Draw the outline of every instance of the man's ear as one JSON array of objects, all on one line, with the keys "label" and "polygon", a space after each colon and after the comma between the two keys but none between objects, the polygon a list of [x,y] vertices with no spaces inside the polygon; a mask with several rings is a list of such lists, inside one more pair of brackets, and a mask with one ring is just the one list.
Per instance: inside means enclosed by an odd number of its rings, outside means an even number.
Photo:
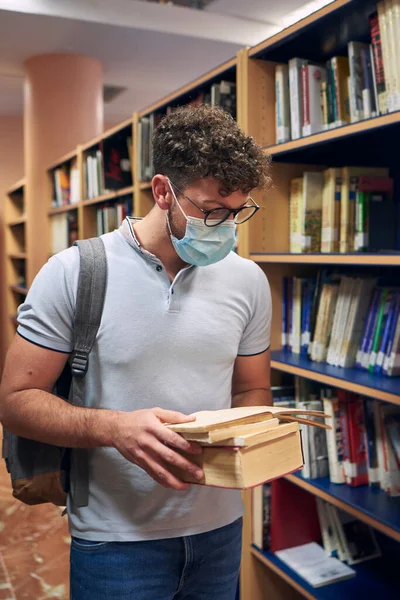
[{"label": "man's ear", "polygon": [[153,196],[158,206],[163,210],[167,210],[171,207],[172,201],[172,195],[168,179],[165,175],[158,174],[153,177],[152,186]]}]

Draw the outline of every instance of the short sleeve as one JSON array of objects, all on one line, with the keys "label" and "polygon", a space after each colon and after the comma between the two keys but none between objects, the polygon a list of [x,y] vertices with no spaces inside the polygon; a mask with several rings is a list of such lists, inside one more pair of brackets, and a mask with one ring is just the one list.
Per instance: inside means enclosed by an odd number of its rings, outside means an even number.
[{"label": "short sleeve", "polygon": [[17,315],[18,325],[17,333],[29,341],[52,350],[68,353],[73,351],[73,325],[75,309],[75,302],[79,265],[79,251],[75,246],[53,257],[44,265],[35,278],[30,288],[24,303],[19,306]]},{"label": "short sleeve", "polygon": [[272,316],[272,305],[270,287],[267,279],[264,273],[258,265],[254,265],[257,269],[253,293],[253,304],[252,315],[243,333],[238,352],[238,356],[249,356],[262,353],[268,349],[270,345],[271,322]]}]

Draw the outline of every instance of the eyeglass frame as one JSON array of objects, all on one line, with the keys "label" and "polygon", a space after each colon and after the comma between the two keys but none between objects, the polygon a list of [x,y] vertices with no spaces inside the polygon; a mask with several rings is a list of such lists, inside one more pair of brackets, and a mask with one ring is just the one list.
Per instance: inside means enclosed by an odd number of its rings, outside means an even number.
[{"label": "eyeglass frame", "polygon": [[[246,202],[250,199],[253,205],[245,205],[237,209],[230,209],[226,207],[215,208],[208,210],[204,209],[199,206],[179,189],[172,181],[168,179],[169,183],[187,200],[204,214],[204,225],[211,228],[220,225],[229,219],[230,215],[233,214],[235,219],[238,214],[245,208],[255,208],[254,212],[248,218],[243,221],[239,223],[234,222],[237,226],[243,224],[253,217],[257,212],[260,208],[259,206],[250,195],[247,197]],[[207,219],[211,213],[217,210],[221,210],[222,209],[229,211],[227,215],[224,219],[213,225],[207,224]]]}]

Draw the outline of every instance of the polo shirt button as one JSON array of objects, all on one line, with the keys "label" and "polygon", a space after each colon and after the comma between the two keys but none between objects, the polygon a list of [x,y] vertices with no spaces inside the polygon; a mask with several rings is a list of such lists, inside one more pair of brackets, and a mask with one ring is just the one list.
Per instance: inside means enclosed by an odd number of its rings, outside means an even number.
[{"label": "polo shirt button", "polygon": [[160,272],[162,271],[162,266],[158,265],[157,264],[156,269],[159,273]]}]

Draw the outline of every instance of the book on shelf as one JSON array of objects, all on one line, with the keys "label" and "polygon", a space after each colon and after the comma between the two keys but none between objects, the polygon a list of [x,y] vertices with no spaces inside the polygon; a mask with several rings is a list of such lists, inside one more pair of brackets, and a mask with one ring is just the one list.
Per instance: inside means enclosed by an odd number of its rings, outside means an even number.
[{"label": "book on shelf", "polygon": [[303,458],[298,423],[325,428],[330,427],[310,419],[314,417],[324,418],[322,411],[305,410],[298,408],[290,408],[274,406],[236,408],[216,411],[202,411],[194,414],[197,420],[183,424],[170,424],[166,426],[179,433],[188,440],[196,442],[203,446],[202,454],[190,458],[203,469],[204,475],[201,480],[179,469],[174,470],[184,481],[206,485],[244,489],[255,486],[301,468],[303,464]]},{"label": "book on shelf", "polygon": [[327,555],[339,558],[344,561],[349,565],[359,564],[358,563],[377,558],[381,556],[381,551],[374,532],[373,528],[362,521],[325,501],[317,497],[317,505],[318,517],[321,530],[323,547]]},{"label": "book on shelf", "polygon": [[51,218],[51,250],[52,254],[56,254],[70,247],[78,238],[78,218],[77,211],[69,211],[68,213],[64,213],[53,215]]},{"label": "book on shelf", "polygon": [[305,171],[301,177],[293,178],[290,183],[289,209],[290,217],[290,230],[289,245],[291,253],[367,252],[392,251],[397,249],[398,243],[396,238],[398,202],[394,196],[394,180],[389,175],[389,170],[385,168],[357,167],[345,167],[341,168],[329,168],[321,172]]},{"label": "book on shelf", "polygon": [[96,209],[96,235],[99,236],[110,232],[119,227],[124,219],[128,216],[132,216],[132,195],[127,195],[125,202],[123,197],[116,202],[110,203],[110,202],[103,205]]},{"label": "book on shelf", "polygon": [[398,376],[400,372],[400,291],[395,285],[380,285],[380,280],[373,277],[352,277],[334,272],[328,273],[325,269],[317,279],[292,277],[284,279],[282,302],[282,340],[286,341],[285,349],[296,354],[308,355],[315,362],[326,362],[332,366],[348,368],[356,367],[378,375]]},{"label": "book on shelf", "polygon": [[93,199],[104,194],[122,189],[131,186],[133,182],[131,165],[132,145],[131,128],[129,127],[120,131],[113,135],[99,142],[98,146],[90,149],[85,153],[84,161],[85,195],[85,199]]},{"label": "book on shelf", "polygon": [[[370,29],[370,40],[350,40],[347,45],[347,55],[332,55],[325,62],[315,63],[299,56],[288,59],[288,64],[276,65],[275,77],[276,87],[276,140],[277,144],[366,119],[371,118],[400,109],[400,11],[399,0],[384,0],[377,3],[376,11],[366,17],[359,17],[369,21],[365,25]],[[288,106],[291,117],[288,121]]]},{"label": "book on shelf", "polygon": [[285,563],[311,586],[316,588],[353,577],[357,574],[353,569],[336,558],[328,556],[322,547],[314,542],[305,544],[277,552],[276,556]]},{"label": "book on shelf", "polygon": [[380,489],[392,496],[400,495],[400,459],[399,455],[400,407],[373,400],[341,389],[330,388],[296,377],[295,381],[296,397],[296,407],[318,410],[321,406],[315,399],[320,396],[324,414],[329,418],[330,428],[323,431],[308,427],[304,429],[300,424],[302,439],[304,464],[301,474],[305,479],[316,479],[327,476],[333,484],[346,484],[352,487],[368,485],[372,488]]},{"label": "book on shelf", "polygon": [[53,194],[52,208],[58,208],[72,204],[77,204],[80,200],[80,176],[79,169],[75,166],[71,166],[69,163],[52,170]]}]

